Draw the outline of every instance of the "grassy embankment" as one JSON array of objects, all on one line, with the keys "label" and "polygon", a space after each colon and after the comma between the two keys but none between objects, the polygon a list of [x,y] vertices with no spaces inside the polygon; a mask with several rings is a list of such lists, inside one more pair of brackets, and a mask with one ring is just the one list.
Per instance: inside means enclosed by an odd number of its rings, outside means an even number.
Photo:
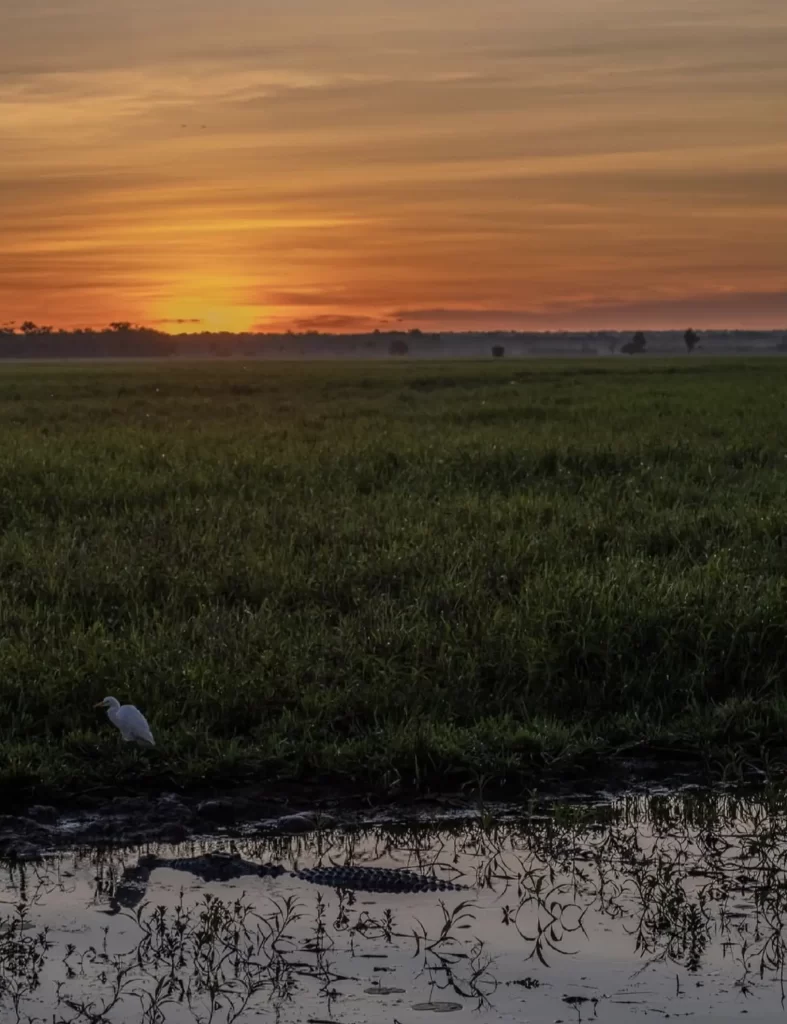
[{"label": "grassy embankment", "polygon": [[[49,798],[131,785],[162,786],[323,779],[355,789],[401,783],[452,787],[484,777],[531,785],[547,764],[555,771],[628,749],[690,752],[722,764],[781,759],[787,733],[787,361],[707,362],[678,362],[355,366],[4,366],[0,378],[0,796]],[[149,756],[135,757],[93,704],[107,693],[138,704],[148,715],[160,746]]]}]

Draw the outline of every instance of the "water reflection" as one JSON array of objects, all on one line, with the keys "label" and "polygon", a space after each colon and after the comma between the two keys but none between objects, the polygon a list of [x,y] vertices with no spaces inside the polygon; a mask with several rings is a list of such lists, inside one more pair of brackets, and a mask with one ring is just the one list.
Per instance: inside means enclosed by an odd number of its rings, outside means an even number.
[{"label": "water reflection", "polygon": [[[567,805],[482,827],[479,822],[412,826],[381,825],[288,838],[262,836],[130,850],[78,850],[38,863],[0,867],[0,1004],[3,1018],[29,1024],[122,1021],[228,1024],[268,1012],[277,1020],[418,1020],[426,1012],[455,1012],[455,1019],[556,1019],[592,1019],[603,1006],[605,1020],[628,1019],[633,1011],[717,1015],[755,1008],[759,1019],[783,1015],[787,878],[787,801],[777,791],[758,796],[692,795],[629,799],[598,806]],[[363,873],[347,871],[334,889],[316,882],[332,876],[325,868],[360,867],[411,871],[437,885],[465,885],[467,890],[369,892],[351,882]],[[290,873],[315,869],[308,880]]]}]

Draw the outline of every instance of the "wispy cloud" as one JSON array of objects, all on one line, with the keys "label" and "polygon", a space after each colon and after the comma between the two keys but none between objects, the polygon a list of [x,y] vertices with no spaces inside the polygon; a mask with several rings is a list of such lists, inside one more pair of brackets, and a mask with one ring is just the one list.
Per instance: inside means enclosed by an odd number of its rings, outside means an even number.
[{"label": "wispy cloud", "polygon": [[256,323],[382,324],[392,308],[429,314],[445,324],[461,309],[479,325],[526,321],[554,327],[628,316],[655,323],[668,317],[711,316],[781,324],[785,227],[787,6],[772,0],[627,0],[563,0],[513,4],[508,0],[399,0],[394,21],[388,0],[304,0],[285,6],[277,0],[114,0],[29,0],[4,12],[0,46],[0,224],[0,315],[65,323],[124,319],[247,326]]},{"label": "wispy cloud", "polygon": [[202,323],[201,318],[158,318],[150,322],[154,325],[197,325]]},{"label": "wispy cloud", "polygon": [[634,330],[644,326],[653,329],[668,329],[691,325],[704,328],[735,327],[771,328],[774,323],[787,323],[787,284],[782,292],[722,292],[676,296],[663,296],[638,302],[620,301],[608,298],[589,303],[577,301],[544,308],[516,309],[464,308],[440,308],[404,309],[393,311],[390,317],[403,327],[423,326],[430,329],[459,330],[469,329],[544,330],[559,325],[567,329],[605,329]]},{"label": "wispy cloud", "polygon": [[289,329],[302,332],[311,331],[346,333],[352,333],[370,331],[380,327],[382,322],[379,318],[355,315],[327,314],[309,317],[283,318],[273,318],[256,324],[253,329],[259,331],[273,331],[281,329]]}]

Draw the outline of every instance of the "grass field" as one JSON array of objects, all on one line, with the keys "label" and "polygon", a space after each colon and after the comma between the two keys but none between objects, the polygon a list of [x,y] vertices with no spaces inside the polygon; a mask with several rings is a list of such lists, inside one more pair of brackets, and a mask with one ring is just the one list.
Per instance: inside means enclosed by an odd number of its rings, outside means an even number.
[{"label": "grass field", "polygon": [[[4,796],[54,798],[127,785],[193,787],[279,780],[321,780],[351,789],[460,785],[486,779],[530,786],[547,765],[553,773],[624,751],[681,751],[723,766],[780,761],[787,733],[787,361],[701,361],[362,365],[6,365],[0,368],[0,787]],[[108,693],[137,704],[147,713],[159,745],[150,755],[135,755],[93,705]]]}]

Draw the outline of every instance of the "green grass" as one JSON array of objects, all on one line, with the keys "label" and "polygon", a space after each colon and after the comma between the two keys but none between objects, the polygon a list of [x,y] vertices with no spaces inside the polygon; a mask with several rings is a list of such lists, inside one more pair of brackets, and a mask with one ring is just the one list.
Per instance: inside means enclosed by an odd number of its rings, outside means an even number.
[{"label": "green grass", "polygon": [[[455,787],[478,778],[529,786],[542,776],[629,749],[685,752],[722,765],[780,759],[787,730],[787,361],[738,361],[679,361],[364,365],[158,364],[0,367],[0,788],[6,796],[66,797],[123,785],[166,786],[319,780],[358,790],[390,785]],[[135,757],[93,704],[108,694],[136,703],[148,716],[160,746],[151,756]]]}]

